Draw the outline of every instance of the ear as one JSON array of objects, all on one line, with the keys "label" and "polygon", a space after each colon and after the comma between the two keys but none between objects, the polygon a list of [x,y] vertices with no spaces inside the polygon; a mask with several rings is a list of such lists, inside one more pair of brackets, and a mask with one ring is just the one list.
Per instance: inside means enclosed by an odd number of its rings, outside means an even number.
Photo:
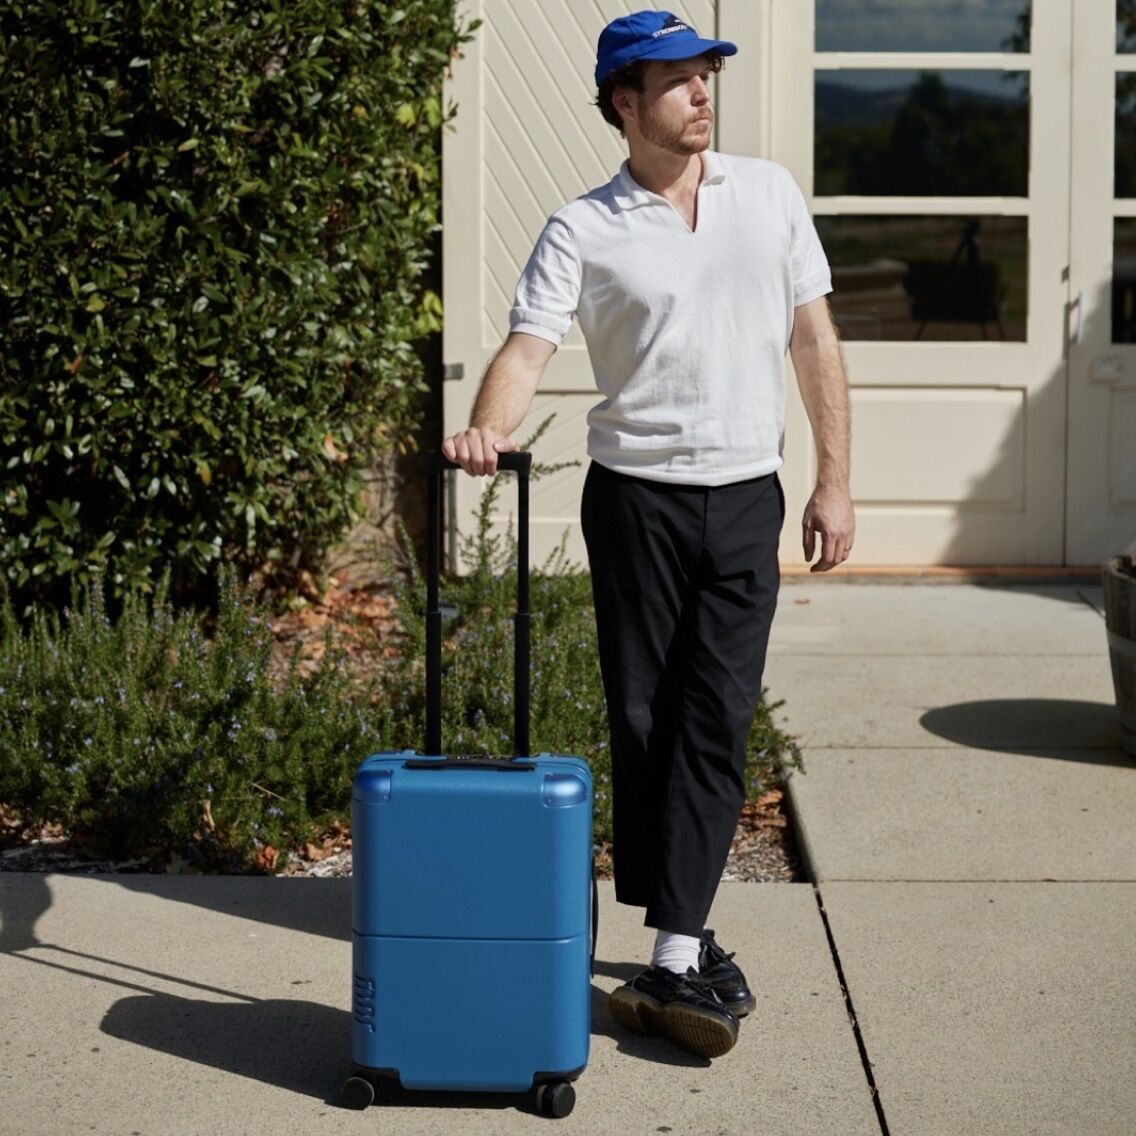
[{"label": "ear", "polygon": [[626,119],[635,120],[636,116],[636,102],[632,91],[627,88],[617,88],[612,94],[612,103],[618,113]]}]

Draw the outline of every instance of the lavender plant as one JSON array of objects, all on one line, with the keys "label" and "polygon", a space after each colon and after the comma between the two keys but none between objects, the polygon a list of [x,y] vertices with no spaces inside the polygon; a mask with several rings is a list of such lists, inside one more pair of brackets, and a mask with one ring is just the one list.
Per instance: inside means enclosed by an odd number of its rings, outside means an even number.
[{"label": "lavender plant", "polygon": [[30,819],[59,822],[95,857],[160,866],[171,861],[206,870],[240,871],[254,865],[265,847],[285,848],[307,838],[319,824],[349,807],[351,774],[360,757],[380,746],[372,687],[361,689],[331,641],[314,675],[301,673],[296,655],[284,674],[273,675],[271,627],[267,615],[230,573],[222,582],[219,611],[208,639],[199,616],[190,611],[174,612],[163,584],[152,599],[128,595],[116,620],[107,617],[101,580],[74,591],[71,607],[60,613],[38,608],[29,625],[21,626],[6,602],[0,624],[0,799]]}]

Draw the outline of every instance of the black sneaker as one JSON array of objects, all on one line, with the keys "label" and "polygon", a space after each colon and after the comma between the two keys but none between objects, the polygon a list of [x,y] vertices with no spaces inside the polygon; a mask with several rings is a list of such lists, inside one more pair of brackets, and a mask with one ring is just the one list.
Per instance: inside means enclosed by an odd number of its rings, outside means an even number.
[{"label": "black sneaker", "polygon": [[756,1001],[740,968],[732,961],[734,953],[726,953],[715,940],[713,930],[707,929],[702,932],[699,956],[699,978],[713,989],[727,1009],[738,1018],[745,1016],[755,1009]]},{"label": "black sneaker", "polygon": [[738,1019],[724,1006],[716,993],[701,980],[692,967],[684,976],[653,965],[613,992],[608,999],[613,1018],[626,1028],[638,1033],[663,1035],[689,1051],[707,1058],[721,1056],[734,1046],[738,1033]]}]

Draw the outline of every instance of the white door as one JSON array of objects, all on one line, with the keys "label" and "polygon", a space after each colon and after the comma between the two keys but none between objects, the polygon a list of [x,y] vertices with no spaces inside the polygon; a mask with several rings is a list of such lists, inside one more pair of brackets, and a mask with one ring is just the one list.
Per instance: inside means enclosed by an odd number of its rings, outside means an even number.
[{"label": "white door", "polygon": [[1136,1],[1077,3],[1072,41],[1074,59],[1071,296],[1069,379],[1067,553],[1069,563],[1096,563],[1110,555],[1136,552]]},{"label": "white door", "polygon": [[[852,487],[858,514],[856,564],[1061,564],[1064,556],[1066,374],[1065,328],[1069,290],[1069,146],[1072,0],[1033,0],[1010,0],[918,5],[899,0],[773,0],[772,158],[790,167],[805,191],[834,272],[833,309],[844,341],[853,409]],[[795,398],[787,428],[784,475],[790,511],[781,551],[784,563],[801,563],[799,519],[814,479],[815,461],[805,414]]]}]

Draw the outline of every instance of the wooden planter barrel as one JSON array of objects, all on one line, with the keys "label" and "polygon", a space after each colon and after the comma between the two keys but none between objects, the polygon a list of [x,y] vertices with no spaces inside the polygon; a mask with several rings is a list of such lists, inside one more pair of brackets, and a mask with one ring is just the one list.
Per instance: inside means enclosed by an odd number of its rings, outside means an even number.
[{"label": "wooden planter barrel", "polygon": [[1121,729],[1121,745],[1129,755],[1136,757],[1136,573],[1136,569],[1131,558],[1113,558],[1104,563],[1102,571],[1106,620],[1113,678]]}]

